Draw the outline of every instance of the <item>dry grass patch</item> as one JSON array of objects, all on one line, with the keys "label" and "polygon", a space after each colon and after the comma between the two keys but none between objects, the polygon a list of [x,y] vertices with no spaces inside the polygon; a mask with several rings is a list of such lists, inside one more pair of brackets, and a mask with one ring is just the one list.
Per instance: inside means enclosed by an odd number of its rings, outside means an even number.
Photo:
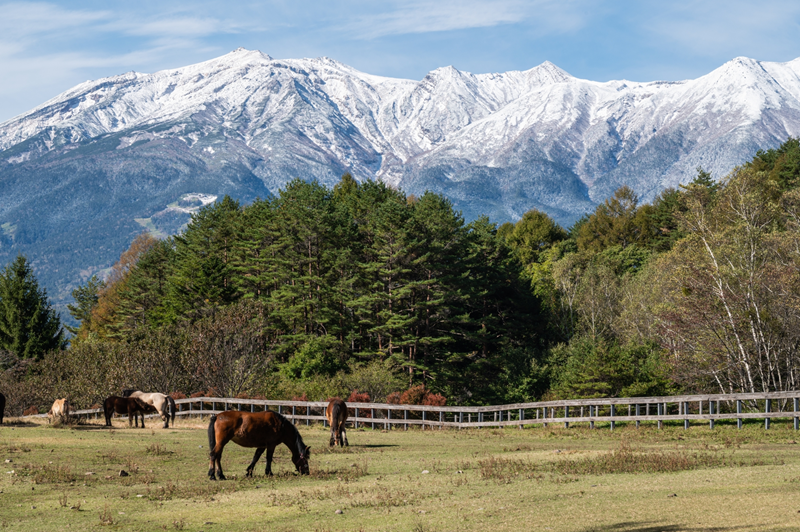
[{"label": "dry grass patch", "polygon": [[[767,465],[782,465],[783,461],[757,456],[738,458],[729,452],[725,452],[705,444],[702,448],[693,450],[684,448],[666,449],[650,449],[632,446],[628,441],[622,441],[617,449],[586,456],[564,458],[552,461],[536,462],[525,459],[503,458],[492,456],[478,461],[480,478],[506,482],[517,479],[542,480],[546,478],[563,483],[563,478],[556,478],[551,475],[569,476],[619,474],[650,474],[667,473],[700,469],[760,466]],[[568,456],[573,454],[567,450],[564,454]]]}]

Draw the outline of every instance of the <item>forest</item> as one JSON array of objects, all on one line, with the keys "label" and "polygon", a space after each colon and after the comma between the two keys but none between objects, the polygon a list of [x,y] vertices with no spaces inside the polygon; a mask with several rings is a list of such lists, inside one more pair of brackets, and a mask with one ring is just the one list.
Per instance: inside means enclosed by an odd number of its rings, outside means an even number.
[{"label": "forest", "polygon": [[[790,138],[778,148],[762,152],[717,181],[700,167],[690,184],[663,191],[648,205],[626,185],[566,230],[538,210],[527,211],[518,222],[497,226],[484,217],[467,223],[446,198],[430,192],[416,198],[376,181],[357,182],[347,173],[333,189],[296,178],[276,195],[244,206],[228,197],[200,210],[181,234],[160,241],[145,232],[134,240],[105,279],[93,277],[74,292],[69,311],[78,322],[69,341],[47,321],[39,333],[24,330],[13,291],[15,277],[32,275],[21,256],[0,273],[0,385],[15,412],[42,410],[56,397],[68,396],[76,406],[88,407],[123,388],[140,388],[177,394],[321,400],[337,396],[358,400],[461,405],[513,403],[543,399],[666,395],[681,392],[721,393],[792,390],[797,388],[800,335],[800,139]],[[41,306],[46,309],[46,293],[33,285]]]}]

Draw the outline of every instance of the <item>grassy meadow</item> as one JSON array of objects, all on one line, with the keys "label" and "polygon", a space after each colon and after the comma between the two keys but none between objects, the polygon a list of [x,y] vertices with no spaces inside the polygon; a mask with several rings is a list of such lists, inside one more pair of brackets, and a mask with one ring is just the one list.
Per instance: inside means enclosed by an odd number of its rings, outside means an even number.
[{"label": "grassy meadow", "polygon": [[128,429],[126,419],[115,419],[113,430],[101,426],[102,421],[56,427],[10,419],[0,430],[0,529],[27,531],[51,530],[332,531],[469,531],[473,530],[638,531],[800,530],[800,437],[786,422],[774,423],[769,432],[755,422],[740,431],[729,425],[664,428],[623,426],[590,430],[586,427],[420,431],[349,429],[350,448],[328,450],[328,431],[320,426],[299,427],[306,442],[312,449],[310,477],[295,476],[287,447],[277,449],[272,478],[265,478],[263,457],[253,479],[243,478],[253,452],[229,443],[221,461],[229,481],[208,481],[206,420],[178,420],[176,428],[162,429],[154,419],[146,429]]}]

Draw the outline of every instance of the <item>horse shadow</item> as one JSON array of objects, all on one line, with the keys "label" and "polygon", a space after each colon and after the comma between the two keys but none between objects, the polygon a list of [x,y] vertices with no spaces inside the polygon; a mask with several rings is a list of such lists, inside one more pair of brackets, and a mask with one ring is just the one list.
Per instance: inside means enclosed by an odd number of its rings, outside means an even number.
[{"label": "horse shadow", "polygon": [[749,526],[741,526],[733,527],[727,526],[723,527],[707,526],[697,526],[693,527],[677,524],[664,524],[656,522],[625,522],[608,525],[600,526],[593,526],[582,530],[581,532],[724,532],[736,530],[744,530],[754,528]]}]

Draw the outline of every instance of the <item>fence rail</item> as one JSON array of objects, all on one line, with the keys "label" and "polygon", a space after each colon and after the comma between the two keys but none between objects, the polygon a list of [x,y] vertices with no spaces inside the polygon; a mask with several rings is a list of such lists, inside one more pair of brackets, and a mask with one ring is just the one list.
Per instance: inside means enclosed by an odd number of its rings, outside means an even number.
[{"label": "fence rail", "polygon": [[[656,422],[661,429],[664,422],[682,422],[687,430],[692,422],[705,421],[714,429],[714,422],[722,420],[736,420],[739,429],[747,419],[763,419],[766,430],[774,419],[792,419],[794,430],[800,429],[800,391],[739,394],[688,395],[657,397],[616,398],[564,400],[491,406],[433,406],[372,403],[349,403],[350,421],[355,426],[389,429],[394,426],[430,428],[470,428],[536,425],[587,423],[593,428],[599,423],[608,424],[613,431],[617,422],[633,422],[638,427],[641,422]],[[272,408],[297,423],[325,422],[324,410],[328,401],[294,401],[201,397],[175,400],[179,416],[197,416],[216,414],[229,409],[256,411],[262,411]],[[72,412],[75,416],[100,417],[103,409],[85,409]]]}]

